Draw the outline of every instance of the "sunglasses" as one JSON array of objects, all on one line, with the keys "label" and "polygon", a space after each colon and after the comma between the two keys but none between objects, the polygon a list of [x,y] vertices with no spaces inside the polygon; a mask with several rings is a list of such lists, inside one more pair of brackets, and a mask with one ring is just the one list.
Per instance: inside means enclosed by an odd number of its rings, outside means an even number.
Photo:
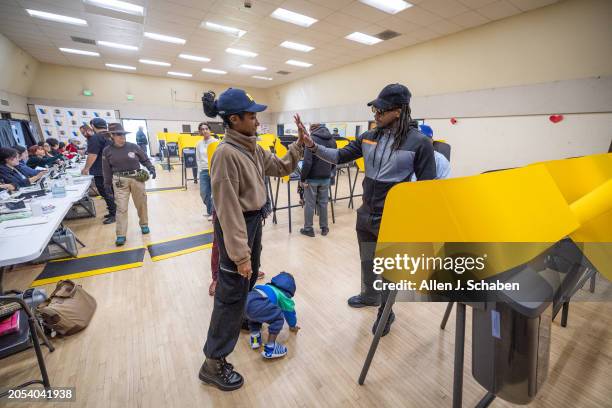
[{"label": "sunglasses", "polygon": [[390,111],[397,109],[397,108],[384,109],[380,109],[373,106],[372,107],[371,109],[374,114],[379,115],[381,116]]}]

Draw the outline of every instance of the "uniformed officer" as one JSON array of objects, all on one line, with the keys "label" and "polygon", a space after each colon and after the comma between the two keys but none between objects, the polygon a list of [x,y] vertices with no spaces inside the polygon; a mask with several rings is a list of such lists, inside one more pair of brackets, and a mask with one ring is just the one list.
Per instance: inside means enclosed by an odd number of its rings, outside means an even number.
[{"label": "uniformed officer", "polygon": [[[126,132],[120,123],[110,123],[107,128],[112,140],[113,144],[106,147],[102,154],[102,160],[105,189],[111,195],[114,189],[115,201],[117,206],[116,245],[121,246],[125,244],[128,221],[128,206],[130,194],[137,210],[142,233],[147,235],[150,231],[148,225],[147,197],[145,190],[145,183],[149,178],[149,174],[155,180],[156,174],[155,169],[147,156],[137,144],[126,142]],[[141,164],[148,169],[148,172],[141,168]]]}]

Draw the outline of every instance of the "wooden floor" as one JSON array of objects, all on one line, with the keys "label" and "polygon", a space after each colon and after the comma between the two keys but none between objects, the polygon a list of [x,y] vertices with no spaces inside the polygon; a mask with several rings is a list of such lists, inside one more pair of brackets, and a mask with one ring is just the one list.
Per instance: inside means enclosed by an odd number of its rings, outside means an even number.
[{"label": "wooden floor", "polygon": [[[446,304],[401,303],[395,306],[397,319],[390,334],[382,340],[365,385],[359,387],[357,379],[372,338],[371,328],[375,315],[375,309],[350,309],[345,300],[359,291],[359,256],[354,229],[356,213],[343,201],[336,206],[336,223],[327,237],[307,238],[297,232],[303,219],[301,211],[294,210],[293,234],[287,232],[287,211],[279,213],[279,224],[266,223],[261,267],[270,276],[283,270],[293,273],[297,281],[296,308],[301,331],[296,335],[284,328],[279,338],[290,349],[286,358],[276,361],[264,361],[259,354],[248,347],[248,334],[241,334],[237,347],[229,359],[245,377],[245,387],[233,393],[224,393],[200,383],[197,374],[203,359],[202,349],[213,302],[207,291],[210,280],[210,249],[153,263],[146,254],[144,267],[81,279],[79,282],[98,300],[98,309],[89,327],[78,335],[53,340],[57,350],[51,354],[43,347],[52,386],[76,386],[77,402],[44,406],[89,407],[368,407],[451,407],[454,334],[454,312],[445,331],[438,329]],[[530,407],[612,407],[612,305],[603,302],[572,304],[568,328],[553,323],[550,369],[547,382]],[[212,225],[204,219],[198,186],[190,182],[188,191],[156,193],[148,196],[151,234],[146,238],[139,233],[135,210],[131,204],[127,247],[209,229]],[[67,223],[87,245],[82,254],[114,249],[114,225],[102,225],[103,201],[97,200],[99,218],[73,221]],[[0,389],[38,376],[33,349],[0,361]],[[473,406],[486,392],[471,376],[471,342],[468,334],[466,345],[464,392],[464,406]],[[42,268],[25,266],[7,274],[4,285],[8,288],[26,288]],[[166,187],[180,184],[180,173],[159,171],[159,178],[149,183],[148,187]],[[3,399],[0,406],[25,407],[25,403],[9,403]],[[513,405],[497,399],[491,407],[509,407]],[[341,178],[341,196],[346,194],[347,179]],[[281,185],[281,201],[286,200],[286,187]],[[471,332],[469,307],[467,333]]]}]

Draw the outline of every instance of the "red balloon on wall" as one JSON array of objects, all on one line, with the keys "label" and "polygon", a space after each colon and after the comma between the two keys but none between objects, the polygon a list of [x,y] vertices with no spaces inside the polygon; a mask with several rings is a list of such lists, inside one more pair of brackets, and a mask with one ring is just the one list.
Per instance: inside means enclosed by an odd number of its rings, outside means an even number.
[{"label": "red balloon on wall", "polygon": [[564,116],[560,114],[554,114],[556,115],[551,115],[549,116],[549,120],[553,123],[557,123],[563,120],[564,118]]},{"label": "red balloon on wall", "polygon": [[451,124],[453,124],[453,125],[457,123],[457,119],[453,117],[450,119]]}]

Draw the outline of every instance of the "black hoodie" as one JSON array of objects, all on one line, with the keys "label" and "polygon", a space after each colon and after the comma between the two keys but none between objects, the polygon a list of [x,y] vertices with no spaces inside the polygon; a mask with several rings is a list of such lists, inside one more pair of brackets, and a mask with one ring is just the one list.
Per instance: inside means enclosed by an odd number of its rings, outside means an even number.
[{"label": "black hoodie", "polygon": [[[301,181],[303,182],[309,179],[327,179],[331,177],[332,172],[334,165],[331,164],[313,155],[309,149],[305,149],[302,169],[301,174]],[[336,147],[336,142],[330,132],[325,126],[320,126],[310,133],[314,142],[323,146],[335,149]]]}]

